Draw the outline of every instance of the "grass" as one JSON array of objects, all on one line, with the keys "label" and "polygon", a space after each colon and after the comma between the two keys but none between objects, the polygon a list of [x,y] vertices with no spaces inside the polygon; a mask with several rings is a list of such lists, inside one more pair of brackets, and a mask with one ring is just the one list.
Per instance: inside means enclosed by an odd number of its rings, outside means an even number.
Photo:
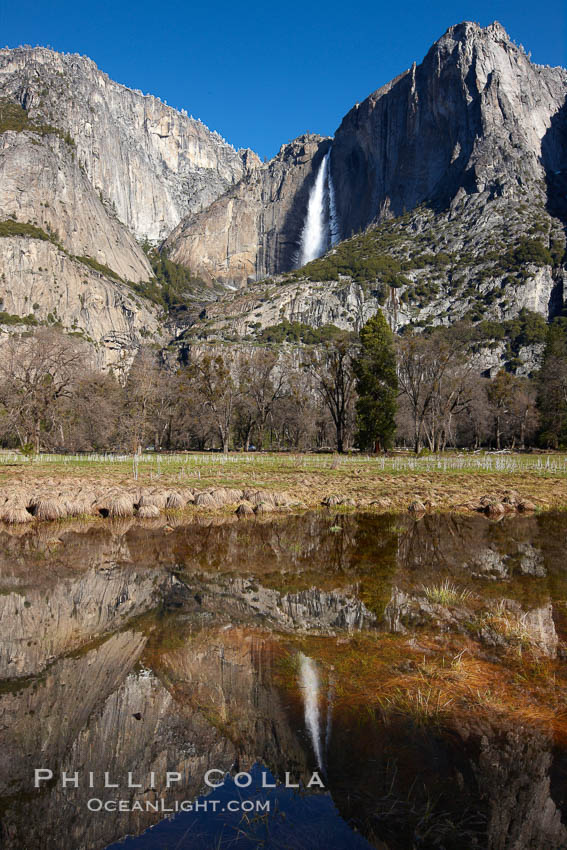
[{"label": "grass", "polygon": [[[459,454],[429,455],[422,458],[403,452],[387,457],[346,456],[307,454],[183,453],[161,454],[149,453],[136,458],[124,454],[40,455],[28,459],[16,452],[7,451],[0,454],[0,482],[7,484],[17,476],[25,480],[57,477],[63,481],[73,478],[105,484],[131,482],[136,473],[139,483],[158,483],[169,486],[258,488],[284,491],[308,506],[320,505],[324,496],[338,494],[355,500],[358,507],[384,511],[405,510],[416,497],[431,504],[433,510],[466,509],[468,504],[488,494],[502,495],[505,490],[514,490],[519,497],[535,502],[539,509],[567,508],[567,457],[563,454],[533,455]],[[372,501],[386,498],[387,505],[372,507]]]},{"label": "grass", "polygon": [[439,722],[448,715],[450,708],[454,702],[453,698],[443,695],[441,690],[431,687],[422,689],[418,687],[414,690],[396,688],[386,697],[381,700],[381,705],[386,713],[401,714],[411,718],[418,725],[430,724],[434,722]]},{"label": "grass", "polygon": [[471,592],[464,589],[460,589],[446,578],[444,581],[436,585],[423,586],[423,590],[429,602],[448,606],[466,602],[471,596]]},{"label": "grass", "polygon": [[525,624],[524,617],[509,611],[503,603],[499,602],[492,610],[481,615],[479,619],[479,629],[487,628],[504,638],[508,643],[517,647],[519,652],[533,645],[533,638]]}]

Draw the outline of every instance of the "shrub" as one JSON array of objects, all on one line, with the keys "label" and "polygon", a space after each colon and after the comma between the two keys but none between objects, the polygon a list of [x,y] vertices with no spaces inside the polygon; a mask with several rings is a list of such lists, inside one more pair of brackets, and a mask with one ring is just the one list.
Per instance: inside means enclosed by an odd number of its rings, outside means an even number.
[{"label": "shrub", "polygon": [[161,307],[167,312],[171,312],[182,309],[194,304],[196,296],[208,285],[203,281],[194,275],[188,268],[169,259],[165,250],[160,253],[156,252],[146,243],[143,247],[148,256],[155,276],[148,281],[132,284],[133,289],[140,295]]},{"label": "shrub", "polygon": [[93,258],[86,256],[76,256],[73,258],[80,262],[107,277],[109,277],[115,280],[123,282],[123,280],[119,275],[106,265],[100,263]]},{"label": "shrub", "polygon": [[49,124],[37,123],[31,121],[27,112],[20,104],[5,98],[0,98],[0,133],[11,131],[19,132],[28,131],[40,135],[56,135],[71,146],[75,145],[74,141],[67,131],[63,131]]},{"label": "shrub", "polygon": [[553,265],[553,258],[549,250],[537,239],[532,239],[525,237],[521,237],[517,246],[508,249],[499,262],[500,269],[504,272],[521,270],[524,265],[531,264],[539,266],[549,265]]},{"label": "shrub", "polygon": [[37,325],[38,323],[35,317],[31,314],[23,317],[9,313],[4,311],[0,311],[0,324],[9,325],[15,325],[19,324],[30,325]]},{"label": "shrub", "polygon": [[18,236],[49,241],[54,241],[54,238],[37,226],[27,223],[14,221],[13,218],[0,222],[0,237],[9,237]]}]

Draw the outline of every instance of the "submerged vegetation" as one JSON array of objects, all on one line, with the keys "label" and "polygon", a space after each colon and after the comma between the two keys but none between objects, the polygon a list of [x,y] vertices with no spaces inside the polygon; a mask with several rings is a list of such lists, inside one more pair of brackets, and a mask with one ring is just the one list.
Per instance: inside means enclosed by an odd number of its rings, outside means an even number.
[{"label": "submerged vegetation", "polygon": [[449,579],[445,579],[441,584],[425,586],[423,590],[428,601],[443,605],[454,605],[465,602],[470,598],[471,592],[465,589],[460,589],[453,583]]}]

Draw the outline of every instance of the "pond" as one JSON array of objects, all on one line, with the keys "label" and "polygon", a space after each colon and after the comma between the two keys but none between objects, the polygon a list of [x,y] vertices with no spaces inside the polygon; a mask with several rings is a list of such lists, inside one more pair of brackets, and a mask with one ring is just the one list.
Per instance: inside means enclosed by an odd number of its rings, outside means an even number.
[{"label": "pond", "polygon": [[431,515],[421,517],[314,512],[268,520],[228,518],[147,522],[39,524],[32,530],[0,529],[0,808],[2,847],[45,850],[164,850],[168,848],[303,848],[404,850],[408,848],[567,848],[567,514],[542,514],[491,521],[481,516]]}]

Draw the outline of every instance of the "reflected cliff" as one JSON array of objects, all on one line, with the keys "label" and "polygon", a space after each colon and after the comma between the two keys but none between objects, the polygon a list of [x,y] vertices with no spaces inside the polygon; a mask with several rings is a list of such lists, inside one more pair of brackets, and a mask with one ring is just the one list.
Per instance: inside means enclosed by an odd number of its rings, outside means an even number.
[{"label": "reflected cliff", "polygon": [[[556,848],[567,846],[567,774],[565,712],[566,566],[567,516],[545,515],[491,522],[482,517],[388,517],[315,513],[269,521],[207,522],[167,527],[64,525],[16,534],[0,532],[0,805],[2,847],[47,850],[102,850],[127,836],[131,850],[167,846],[187,834],[186,847],[221,847],[235,825],[217,814],[183,813],[170,820],[150,808],[94,813],[87,808],[89,799],[117,797],[132,802],[207,800],[206,771],[257,773],[263,765],[282,785],[272,793],[279,813],[259,819],[235,847],[284,847],[294,833],[314,847],[378,847],[385,850],[419,847]],[[35,768],[50,768],[55,778],[33,788]],[[61,788],[60,772],[78,776],[77,787]],[[313,772],[319,770],[325,787],[307,787]],[[179,773],[183,781],[166,787],[167,771]],[[105,771],[120,790],[104,788]],[[286,774],[299,790],[284,788]],[[239,794],[254,799],[254,789]]]}]

